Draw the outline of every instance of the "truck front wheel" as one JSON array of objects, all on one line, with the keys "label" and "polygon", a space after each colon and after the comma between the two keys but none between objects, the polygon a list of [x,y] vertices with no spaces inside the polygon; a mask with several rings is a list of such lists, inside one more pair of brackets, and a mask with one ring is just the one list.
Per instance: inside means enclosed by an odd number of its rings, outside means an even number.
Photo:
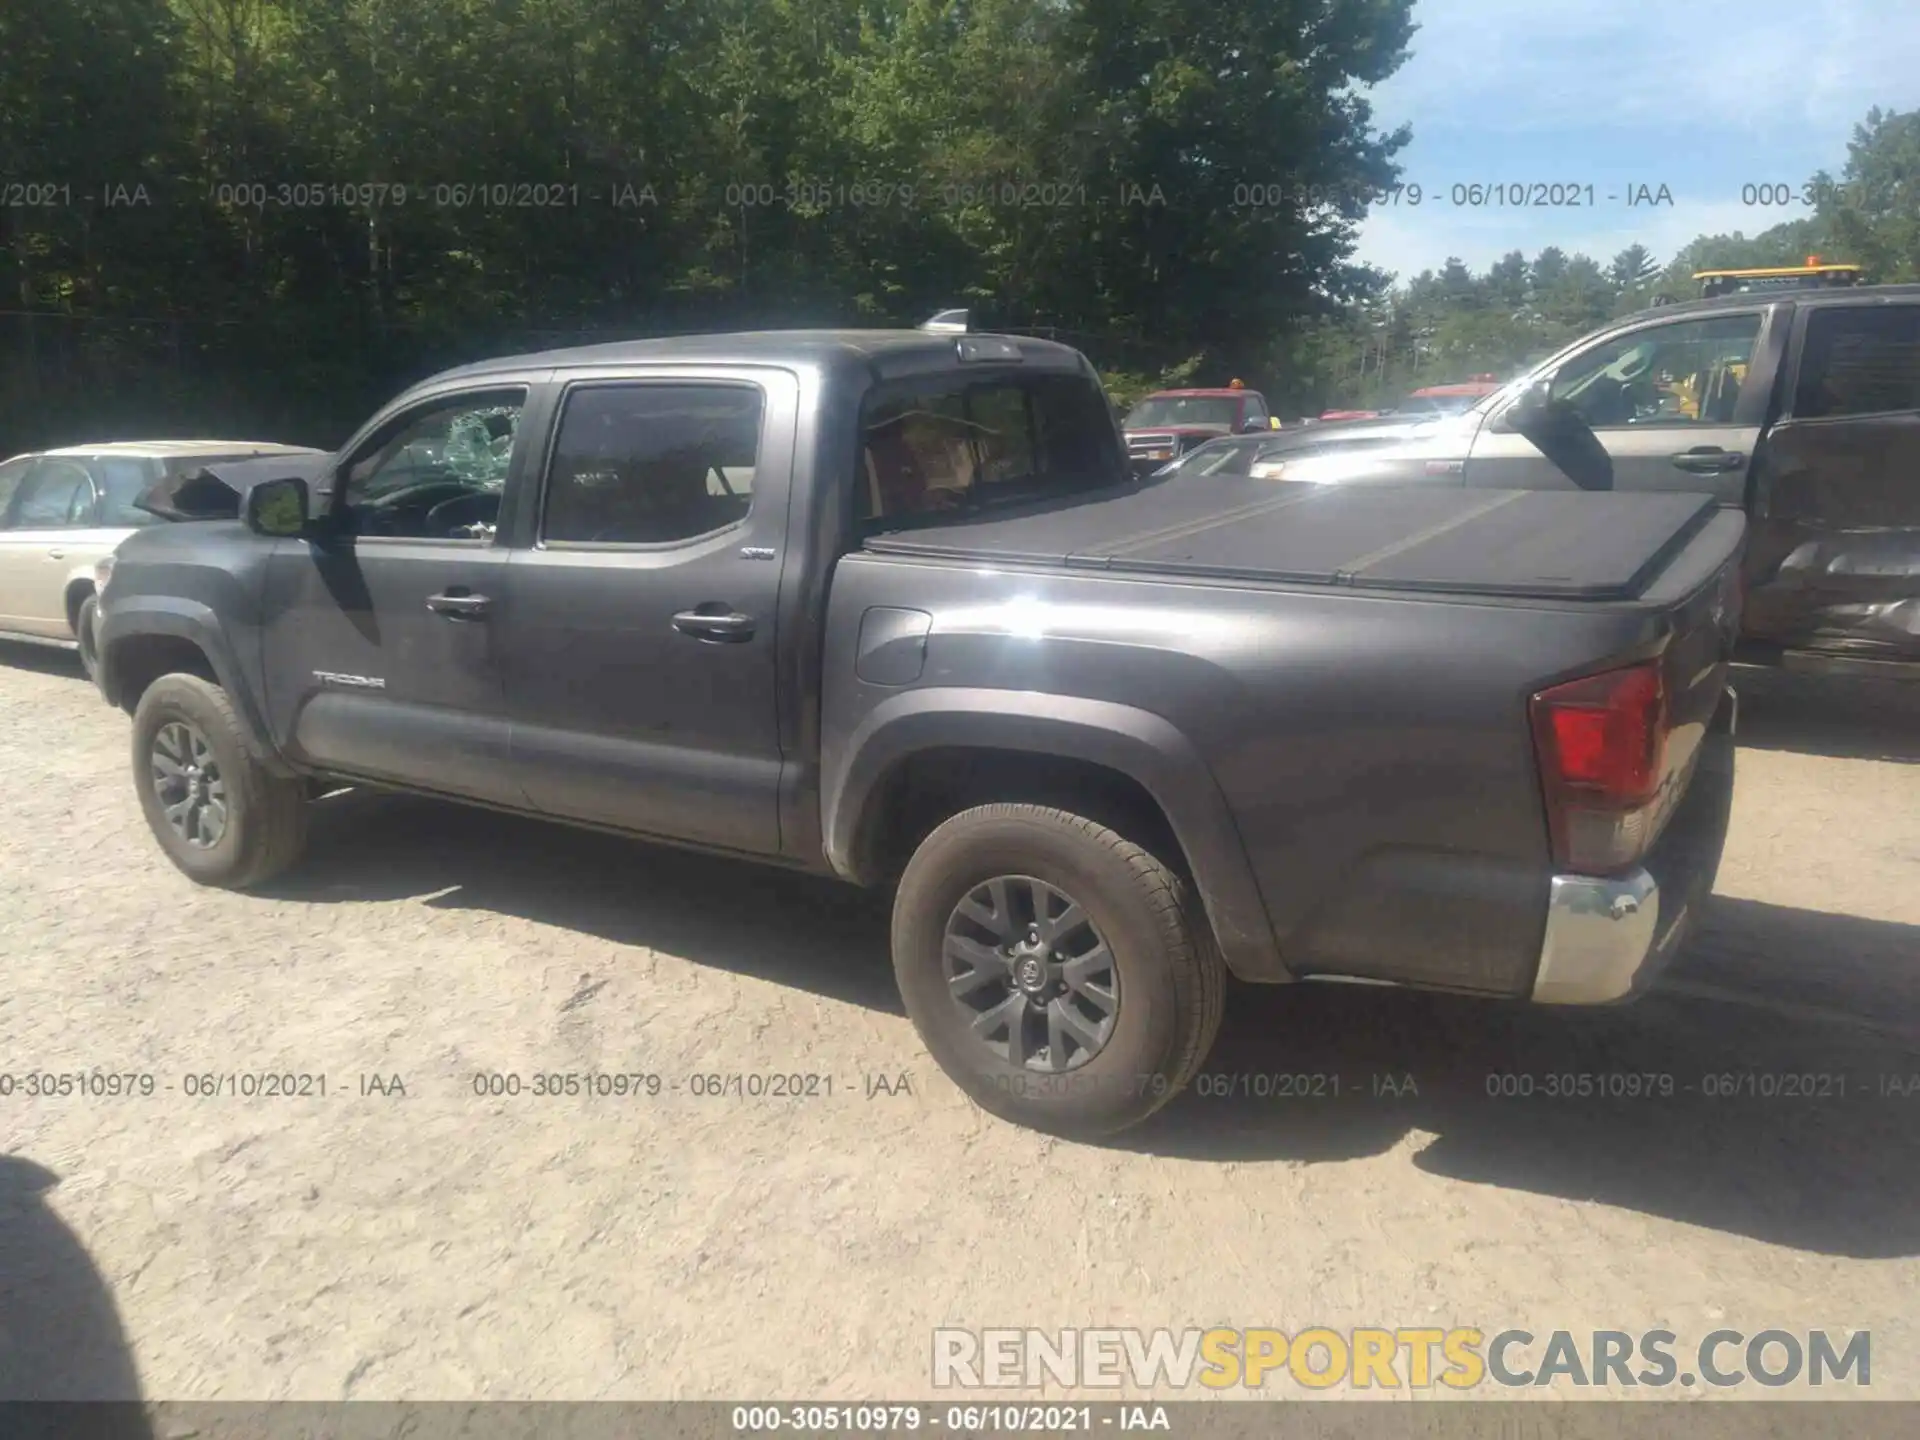
[{"label": "truck front wheel", "polygon": [[252,754],[230,700],[222,689],[196,676],[176,672],[159,677],[143,692],[133,718],[132,755],[134,778],[145,819],[170,861],[200,884],[238,889],[262,883],[291,864],[304,848],[307,812],[304,782],[274,775]]},{"label": "truck front wheel", "polygon": [[1154,855],[1102,825],[1058,808],[993,803],[956,814],[930,833],[909,861],[896,894],[892,924],[893,964],[906,1009],[936,1062],[984,1109],[1017,1123],[1064,1135],[1100,1135],[1139,1123],[1176,1095],[1202,1063],[1218,1029],[1224,1000],[1225,969],[1186,883]]}]

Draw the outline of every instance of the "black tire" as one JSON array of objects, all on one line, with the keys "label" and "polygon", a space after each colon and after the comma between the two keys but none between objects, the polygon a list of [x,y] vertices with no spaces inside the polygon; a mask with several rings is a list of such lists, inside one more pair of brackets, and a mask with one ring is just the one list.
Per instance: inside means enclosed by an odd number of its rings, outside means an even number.
[{"label": "black tire", "polygon": [[98,655],[95,643],[94,626],[97,607],[97,596],[91,591],[83,597],[77,608],[74,619],[74,629],[78,652],[83,668],[89,680],[96,679],[98,668]]},{"label": "black tire", "polygon": [[[1142,1121],[1174,1097],[1201,1066],[1218,1030],[1224,1002],[1225,968],[1187,882],[1153,855],[1105,826],[1060,809],[1021,804],[990,804],[958,813],[931,832],[907,864],[893,904],[892,947],[897,981],[907,1012],[937,1064],[985,1110],[1016,1123],[1060,1135],[1094,1136],[1116,1132]],[[955,908],[995,877],[1030,877],[1077,903],[1112,957],[1118,999],[1108,1038],[1071,1069],[1048,1072],[1049,1056],[1019,1066],[976,1031],[975,1016],[952,994],[945,949]]]},{"label": "black tire", "polygon": [[[172,673],[155,680],[142,695],[133,719],[132,756],[135,784],[147,823],[170,860],[186,875],[201,884],[237,890],[257,885],[286,869],[304,851],[307,818],[305,782],[274,775],[255,757],[227,694],[217,686],[190,674]],[[216,840],[203,844],[174,828],[155,778],[156,738],[171,725],[203,738],[224,794],[224,822]],[[181,730],[169,731],[168,741],[178,742]]]}]

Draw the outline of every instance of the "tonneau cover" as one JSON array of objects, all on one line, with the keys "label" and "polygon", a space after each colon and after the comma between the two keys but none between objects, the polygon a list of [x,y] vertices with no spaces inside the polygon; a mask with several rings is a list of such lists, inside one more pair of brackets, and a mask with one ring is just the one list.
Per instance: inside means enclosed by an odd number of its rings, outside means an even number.
[{"label": "tonneau cover", "polygon": [[1133,573],[1347,585],[1364,588],[1569,599],[1636,599],[1718,509],[1712,497],[1694,494],[1483,490],[1444,484],[1407,486],[1324,486],[1220,476],[1155,479],[1076,503],[1058,503],[874,535],[864,545],[871,552],[985,562],[1024,562]]}]

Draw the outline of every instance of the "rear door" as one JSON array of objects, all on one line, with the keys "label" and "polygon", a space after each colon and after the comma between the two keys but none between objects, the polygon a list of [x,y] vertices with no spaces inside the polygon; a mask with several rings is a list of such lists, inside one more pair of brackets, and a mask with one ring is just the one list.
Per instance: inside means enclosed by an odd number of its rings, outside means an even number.
[{"label": "rear door", "polygon": [[1769,318],[1766,305],[1653,322],[1600,340],[1562,361],[1551,374],[1552,394],[1585,424],[1533,439],[1512,430],[1497,414],[1478,430],[1466,464],[1465,484],[1481,488],[1605,489],[1707,493],[1729,506],[1744,505],[1749,468],[1766,416],[1771,369],[1762,342]]},{"label": "rear door", "polygon": [[1920,659],[1920,299],[1803,305],[1790,356],[1792,383],[1784,416],[1770,429],[1755,484],[1746,627],[1753,638],[1794,647],[1846,650],[1904,660]]},{"label": "rear door", "polygon": [[515,764],[534,806],[559,816],[750,853],[772,854],[780,848],[778,809],[782,760],[777,719],[775,614],[787,541],[787,514],[799,391],[792,373],[762,368],[671,368],[636,374],[630,370],[571,376],[562,391],[542,488],[506,570],[507,602],[498,634]]},{"label": "rear door", "polygon": [[382,418],[347,450],[328,478],[325,505],[344,531],[327,542],[280,541],[269,563],[261,640],[272,729],[296,756],[324,770],[505,804],[525,804],[511,769],[497,655],[506,551],[494,542],[500,505],[527,461],[530,383],[493,383],[445,389]]},{"label": "rear door", "polygon": [[91,523],[95,504],[94,486],[85,466],[75,459],[48,456],[31,462],[18,484],[0,530],[0,630],[55,639],[72,638],[65,605],[65,587],[73,563],[69,558]]}]

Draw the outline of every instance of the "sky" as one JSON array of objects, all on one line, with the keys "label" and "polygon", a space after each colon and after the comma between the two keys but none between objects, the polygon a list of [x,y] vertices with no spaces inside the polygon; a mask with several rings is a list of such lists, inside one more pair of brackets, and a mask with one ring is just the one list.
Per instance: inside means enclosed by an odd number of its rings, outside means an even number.
[{"label": "sky", "polygon": [[[1410,59],[1370,95],[1381,128],[1411,124],[1412,140],[1399,155],[1405,183],[1422,187],[1421,204],[1377,205],[1362,228],[1357,258],[1407,278],[1456,256],[1478,270],[1515,248],[1532,255],[1548,244],[1604,262],[1637,240],[1663,264],[1698,234],[1757,232],[1810,213],[1806,206],[1746,203],[1743,185],[1802,185],[1819,168],[1839,175],[1853,129],[1874,105],[1894,110],[1920,109],[1920,0],[1416,0]],[[1453,204],[1455,185],[1516,189],[1556,184],[1581,195],[1578,208]],[[1673,203],[1629,205],[1629,198],[1665,185]]]}]

